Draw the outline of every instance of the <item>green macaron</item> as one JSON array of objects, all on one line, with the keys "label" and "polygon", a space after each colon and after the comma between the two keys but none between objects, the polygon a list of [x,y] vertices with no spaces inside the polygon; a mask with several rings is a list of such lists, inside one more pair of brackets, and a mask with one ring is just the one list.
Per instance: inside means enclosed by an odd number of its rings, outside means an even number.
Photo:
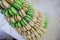
[{"label": "green macaron", "polygon": [[17,10],[13,7],[10,7],[10,9],[12,13],[13,14],[17,14]]},{"label": "green macaron", "polygon": [[29,12],[27,12],[27,16],[28,14],[31,18],[33,15],[33,13]]},{"label": "green macaron", "polygon": [[22,19],[21,23],[23,27],[24,26],[27,24],[27,23],[25,19]]},{"label": "green macaron", "polygon": [[24,19],[28,22],[32,20],[26,16]]},{"label": "green macaron", "polygon": [[17,3],[15,2],[11,4],[14,8],[19,9],[23,8]]},{"label": "green macaron", "polygon": [[17,25],[20,29],[22,26],[20,22],[18,22]]},{"label": "green macaron", "polygon": [[6,11],[3,11],[3,13],[6,17],[10,17],[10,13],[9,15],[8,10],[4,10]]}]

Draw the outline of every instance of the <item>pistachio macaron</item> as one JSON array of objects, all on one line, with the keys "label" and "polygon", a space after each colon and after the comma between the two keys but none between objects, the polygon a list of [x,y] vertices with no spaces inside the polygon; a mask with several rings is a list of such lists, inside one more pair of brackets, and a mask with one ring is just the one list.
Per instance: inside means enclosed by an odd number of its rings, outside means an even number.
[{"label": "pistachio macaron", "polygon": [[10,17],[10,15],[8,11],[8,9],[4,11],[3,12],[3,13],[6,17]]}]

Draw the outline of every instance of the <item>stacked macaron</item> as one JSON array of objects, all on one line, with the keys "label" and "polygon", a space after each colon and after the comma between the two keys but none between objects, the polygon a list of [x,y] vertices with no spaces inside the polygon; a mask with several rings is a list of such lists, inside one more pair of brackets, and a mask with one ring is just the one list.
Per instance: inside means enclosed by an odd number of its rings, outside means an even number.
[{"label": "stacked macaron", "polygon": [[12,27],[16,29],[18,33],[19,33],[27,40],[39,40],[41,36],[45,33],[47,26],[47,21],[46,16],[45,18],[43,14],[39,12],[40,11],[36,9],[29,3],[25,1],[27,0],[2,0],[1,2],[2,10],[2,14],[5,15],[6,20],[7,20]]}]

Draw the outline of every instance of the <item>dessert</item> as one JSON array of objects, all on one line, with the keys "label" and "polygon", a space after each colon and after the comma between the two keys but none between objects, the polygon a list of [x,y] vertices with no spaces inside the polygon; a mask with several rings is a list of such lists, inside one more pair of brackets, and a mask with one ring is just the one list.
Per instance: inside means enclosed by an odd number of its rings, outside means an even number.
[{"label": "dessert", "polygon": [[47,26],[48,22],[46,17],[41,13],[40,12],[39,10],[35,8],[29,3],[25,0],[1,0],[2,14],[6,16],[5,17],[8,23],[20,34],[26,39],[24,40],[39,40],[41,36],[45,33]]}]

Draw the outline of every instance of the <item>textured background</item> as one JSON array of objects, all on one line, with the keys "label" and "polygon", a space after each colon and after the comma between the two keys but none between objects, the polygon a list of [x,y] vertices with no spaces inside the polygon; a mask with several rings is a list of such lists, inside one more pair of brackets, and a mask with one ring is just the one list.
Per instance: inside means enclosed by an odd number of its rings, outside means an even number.
[{"label": "textured background", "polygon": [[41,39],[42,40],[60,40],[60,0],[29,0],[34,6],[35,7],[39,9],[42,13],[46,14],[47,17],[49,21],[49,24],[47,30],[45,34]]}]

